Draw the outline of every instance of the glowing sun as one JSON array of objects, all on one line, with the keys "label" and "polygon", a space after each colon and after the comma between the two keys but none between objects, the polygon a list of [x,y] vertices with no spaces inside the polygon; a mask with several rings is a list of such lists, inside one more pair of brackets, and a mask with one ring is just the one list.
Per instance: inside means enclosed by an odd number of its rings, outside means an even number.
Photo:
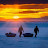
[{"label": "glowing sun", "polygon": [[19,16],[15,16],[12,18],[16,19],[19,19]]}]

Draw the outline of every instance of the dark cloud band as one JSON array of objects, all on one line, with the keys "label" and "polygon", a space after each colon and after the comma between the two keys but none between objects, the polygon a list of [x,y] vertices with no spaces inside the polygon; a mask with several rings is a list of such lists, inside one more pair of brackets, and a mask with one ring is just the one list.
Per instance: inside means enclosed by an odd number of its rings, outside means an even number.
[{"label": "dark cloud band", "polygon": [[48,2],[48,0],[0,0],[0,4],[33,4],[31,3],[40,4],[40,3],[47,4]]}]

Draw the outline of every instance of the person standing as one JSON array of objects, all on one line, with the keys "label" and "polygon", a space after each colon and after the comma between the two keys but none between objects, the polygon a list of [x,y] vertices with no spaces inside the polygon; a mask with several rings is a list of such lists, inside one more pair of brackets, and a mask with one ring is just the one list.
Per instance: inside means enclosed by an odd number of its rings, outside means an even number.
[{"label": "person standing", "polygon": [[39,32],[39,30],[37,26],[34,28],[35,36],[36,37],[37,36],[37,32]]},{"label": "person standing", "polygon": [[22,30],[24,32],[23,28],[24,27],[20,26],[18,32],[19,32],[19,36],[20,38],[22,34]]}]

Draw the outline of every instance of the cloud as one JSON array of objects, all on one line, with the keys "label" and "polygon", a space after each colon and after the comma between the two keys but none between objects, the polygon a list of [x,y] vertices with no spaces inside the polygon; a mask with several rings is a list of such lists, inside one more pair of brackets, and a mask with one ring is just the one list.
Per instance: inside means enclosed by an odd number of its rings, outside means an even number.
[{"label": "cloud", "polygon": [[8,22],[12,21],[13,22],[40,22],[38,21],[43,22],[44,22],[48,21],[48,16],[44,16],[46,17],[38,18],[21,18],[17,20],[15,19],[5,19],[1,17],[0,18],[1,19],[3,20],[0,20],[0,21],[4,21]]},{"label": "cloud", "polygon": [[22,12],[18,12],[21,13],[25,14],[28,13],[38,13],[38,11],[24,11]]},{"label": "cloud", "polygon": [[19,8],[22,9],[41,9],[48,8],[48,4],[30,4],[24,5],[24,4]]},{"label": "cloud", "polygon": [[46,4],[44,3],[48,3],[48,0],[0,0],[0,3],[3,4],[29,4],[34,3],[38,4],[42,3]]},{"label": "cloud", "polygon": [[46,17],[40,17],[43,19],[47,19],[48,21],[48,16],[44,16]]},{"label": "cloud", "polygon": [[8,5],[10,4],[5,5],[1,4],[0,7],[1,7],[0,10],[0,17],[3,17],[7,19],[13,19],[13,16],[19,16],[21,18],[40,18],[46,16],[48,16],[48,4],[20,4]]}]

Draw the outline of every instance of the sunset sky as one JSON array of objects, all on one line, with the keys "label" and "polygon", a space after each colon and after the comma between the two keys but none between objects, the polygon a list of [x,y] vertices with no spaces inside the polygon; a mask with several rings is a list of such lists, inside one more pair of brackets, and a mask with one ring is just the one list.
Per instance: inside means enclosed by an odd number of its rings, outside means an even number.
[{"label": "sunset sky", "polygon": [[[21,1],[12,0],[12,1],[11,0],[9,1],[9,0],[0,0],[0,21],[5,20],[7,19],[8,20],[8,19],[11,19],[11,20],[16,19],[16,20],[20,18],[32,18],[33,19],[33,18],[39,19],[40,18],[42,19],[42,18],[45,18],[48,21],[46,18],[48,18],[48,3],[47,0],[46,1],[41,1],[39,0],[39,1],[37,0],[37,1],[34,0],[34,1],[32,1],[30,0],[30,1],[28,0],[28,3],[27,0],[23,2],[22,2],[22,0]],[[39,1],[40,1],[40,2]]]}]

